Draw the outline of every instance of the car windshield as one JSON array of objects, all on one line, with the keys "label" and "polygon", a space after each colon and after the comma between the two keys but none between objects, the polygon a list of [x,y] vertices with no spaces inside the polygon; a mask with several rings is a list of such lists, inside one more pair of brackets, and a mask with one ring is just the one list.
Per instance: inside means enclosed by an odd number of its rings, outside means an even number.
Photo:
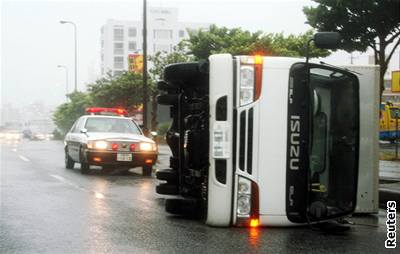
[{"label": "car windshield", "polygon": [[337,73],[328,69],[311,68],[310,73],[310,78],[312,91],[313,109],[313,121],[312,146],[310,160],[310,174],[311,180],[310,205],[316,202],[324,202],[328,210],[325,216],[330,217],[339,214],[351,211],[354,205],[353,200],[356,190],[354,187],[357,171],[357,157],[358,121],[357,100],[357,83],[356,79],[344,72],[340,75],[333,75]]},{"label": "car windshield", "polygon": [[96,117],[94,118],[88,118],[86,122],[85,128],[86,128],[88,132],[103,132],[122,133],[137,134],[141,134],[140,131],[136,125],[131,119],[118,118]]}]

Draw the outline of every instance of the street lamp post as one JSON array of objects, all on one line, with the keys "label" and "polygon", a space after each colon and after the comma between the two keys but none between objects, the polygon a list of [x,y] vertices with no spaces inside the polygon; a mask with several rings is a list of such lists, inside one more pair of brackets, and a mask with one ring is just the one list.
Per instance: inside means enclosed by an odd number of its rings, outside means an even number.
[{"label": "street lamp post", "polygon": [[65,93],[66,97],[66,101],[68,101],[68,70],[67,66],[61,65],[56,66],[59,68],[61,68],[65,69],[66,76],[66,80],[65,84],[66,82],[65,86],[67,87],[65,87],[66,91],[65,90],[66,94]]},{"label": "street lamp post", "polygon": [[75,48],[74,52],[75,60],[75,64],[74,69],[75,67],[74,86],[74,92],[78,91],[77,90],[77,27],[75,23],[71,21],[65,21],[61,20],[60,23],[63,24],[72,24],[74,28],[74,40]]}]

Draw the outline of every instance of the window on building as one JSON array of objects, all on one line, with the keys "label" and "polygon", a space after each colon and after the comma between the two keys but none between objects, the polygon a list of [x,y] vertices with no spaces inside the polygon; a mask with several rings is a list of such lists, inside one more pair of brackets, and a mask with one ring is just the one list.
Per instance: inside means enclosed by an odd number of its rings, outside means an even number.
[{"label": "window on building", "polygon": [[124,57],[120,56],[115,56],[114,59],[114,68],[117,69],[123,69],[124,65]]},{"label": "window on building", "polygon": [[156,29],[153,31],[154,39],[172,39],[172,30],[164,29]]},{"label": "window on building", "polygon": [[128,30],[128,36],[131,37],[136,37],[137,35],[137,29],[133,27],[130,27]]},{"label": "window on building", "polygon": [[184,37],[185,35],[185,31],[183,30],[179,30],[179,37]]},{"label": "window on building", "polygon": [[119,70],[115,70],[114,72],[114,76],[119,76],[123,74],[123,71]]},{"label": "window on building", "polygon": [[121,41],[121,43],[114,43],[114,54],[118,55],[122,55],[124,52],[124,45]]},{"label": "window on building", "polygon": [[153,46],[154,52],[165,52],[169,53],[171,50],[172,45],[168,44],[154,44]]},{"label": "window on building", "polygon": [[137,49],[137,47],[136,42],[132,41],[131,41],[129,42],[128,43],[128,50],[131,51],[136,51]]},{"label": "window on building", "polygon": [[101,40],[101,47],[103,50],[104,46],[104,40]]},{"label": "window on building", "polygon": [[122,26],[114,26],[114,41],[123,41],[124,37],[124,30]]}]

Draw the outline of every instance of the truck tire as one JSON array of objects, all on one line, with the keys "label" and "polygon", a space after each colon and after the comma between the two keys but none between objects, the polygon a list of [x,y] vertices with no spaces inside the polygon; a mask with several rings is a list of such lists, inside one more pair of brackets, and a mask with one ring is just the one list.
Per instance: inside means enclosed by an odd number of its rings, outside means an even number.
[{"label": "truck tire", "polygon": [[192,199],[167,199],[165,204],[165,208],[166,212],[177,215],[182,215],[198,217],[198,212],[199,211],[196,200]]},{"label": "truck tire", "polygon": [[178,175],[176,170],[170,169],[166,169],[162,170],[158,170],[156,173],[156,178],[159,180],[167,181],[169,183],[176,183],[178,180]]},{"label": "truck tire", "polygon": [[177,105],[178,103],[178,95],[162,94],[164,95],[158,95],[157,98],[157,103],[161,105]]},{"label": "truck tire", "polygon": [[165,67],[164,70],[164,80],[168,82],[173,82],[180,81],[185,82],[193,80],[196,77],[200,74],[199,67],[199,63],[197,62],[189,62],[185,63],[181,63],[171,64]]},{"label": "truck tire", "polygon": [[177,91],[179,88],[179,87],[173,84],[165,82],[166,81],[160,81],[158,82],[157,83],[157,89],[162,91],[169,92]]},{"label": "truck tire", "polygon": [[156,186],[156,191],[158,194],[169,195],[178,195],[179,193],[178,187],[175,185],[164,183],[163,183]]}]

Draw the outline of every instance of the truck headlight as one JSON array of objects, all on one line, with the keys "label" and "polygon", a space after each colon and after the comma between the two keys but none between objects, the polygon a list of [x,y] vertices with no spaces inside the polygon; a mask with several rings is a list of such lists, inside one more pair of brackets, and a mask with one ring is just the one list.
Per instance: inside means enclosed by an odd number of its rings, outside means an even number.
[{"label": "truck headlight", "polygon": [[254,98],[254,80],[255,76],[254,71],[254,66],[252,65],[242,65],[240,68],[240,106],[245,105],[250,103],[253,102]]},{"label": "truck headlight", "polygon": [[157,149],[157,148],[156,144],[144,142],[142,142],[141,144],[140,142],[139,148],[140,146],[140,151],[145,151],[147,152],[152,151],[156,151]]},{"label": "truck headlight", "polygon": [[237,197],[237,216],[240,217],[248,217],[250,216],[251,208],[251,181],[242,177],[238,176]]},{"label": "truck headlight", "polygon": [[251,203],[250,196],[246,195],[240,195],[238,196],[237,207],[237,212],[238,216],[245,216],[245,217],[249,216],[249,215],[251,211]]}]

